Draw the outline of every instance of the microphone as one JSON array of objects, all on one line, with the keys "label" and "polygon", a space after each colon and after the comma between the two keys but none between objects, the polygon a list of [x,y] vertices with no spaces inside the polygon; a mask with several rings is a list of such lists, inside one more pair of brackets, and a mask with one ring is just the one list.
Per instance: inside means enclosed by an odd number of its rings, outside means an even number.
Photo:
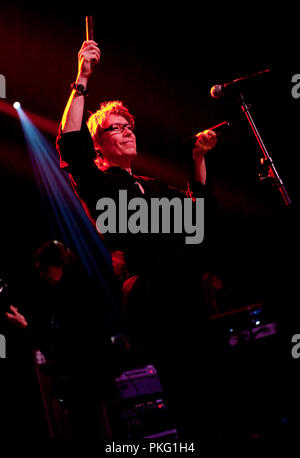
[{"label": "microphone", "polygon": [[93,16],[86,16],[86,40],[94,40],[94,23]]},{"label": "microphone", "polygon": [[228,90],[228,89],[232,89],[236,86],[235,85],[239,86],[240,83],[244,81],[252,78],[257,76],[271,71],[270,69],[266,69],[253,74],[249,75],[239,78],[227,83],[225,83],[221,85],[215,85],[210,89],[210,93],[212,97],[217,99],[223,97]]}]

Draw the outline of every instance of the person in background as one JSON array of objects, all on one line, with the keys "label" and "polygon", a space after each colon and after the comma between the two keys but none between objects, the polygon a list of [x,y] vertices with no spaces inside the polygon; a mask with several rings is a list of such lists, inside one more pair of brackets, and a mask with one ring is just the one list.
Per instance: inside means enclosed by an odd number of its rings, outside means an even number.
[{"label": "person in background", "polygon": [[111,430],[104,402],[105,394],[111,390],[110,386],[120,369],[113,359],[116,353],[112,350],[111,331],[108,316],[108,305],[101,287],[92,279],[87,274],[72,251],[59,241],[50,240],[37,249],[33,256],[35,271],[37,275],[34,287],[23,316],[13,304],[5,315],[10,324],[23,329],[27,332],[33,350],[39,384],[48,422],[50,437],[54,439],[98,440],[110,437]]}]

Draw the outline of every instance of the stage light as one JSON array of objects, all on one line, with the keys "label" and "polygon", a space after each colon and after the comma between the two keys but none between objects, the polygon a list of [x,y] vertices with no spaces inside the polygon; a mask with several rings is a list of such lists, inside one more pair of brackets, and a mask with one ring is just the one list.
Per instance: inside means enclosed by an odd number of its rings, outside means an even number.
[{"label": "stage light", "polygon": [[20,102],[17,101],[13,103],[13,107],[17,110],[20,109],[21,105]]},{"label": "stage light", "polygon": [[46,208],[53,239],[59,239],[69,247],[75,251],[89,274],[101,283],[111,306],[110,313],[115,316],[110,326],[114,327],[113,323],[120,322],[118,306],[115,296],[112,291],[113,273],[110,253],[86,214],[79,200],[72,189],[68,173],[60,169],[59,158],[54,146],[50,144],[28,117],[21,108],[17,110],[23,131],[29,154],[40,192]]}]

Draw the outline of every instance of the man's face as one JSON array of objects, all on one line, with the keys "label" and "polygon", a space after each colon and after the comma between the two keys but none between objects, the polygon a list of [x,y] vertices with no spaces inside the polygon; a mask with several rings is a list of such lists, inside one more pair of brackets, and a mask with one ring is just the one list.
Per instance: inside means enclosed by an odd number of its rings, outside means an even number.
[{"label": "man's face", "polygon": [[129,162],[137,156],[136,147],[136,138],[134,133],[129,129],[130,125],[124,117],[119,115],[110,115],[106,121],[104,122],[103,129],[114,127],[118,128],[118,126],[127,125],[121,133],[118,129],[109,130],[102,133],[100,141],[101,148],[101,152],[104,158],[111,162],[123,165],[124,162]]}]

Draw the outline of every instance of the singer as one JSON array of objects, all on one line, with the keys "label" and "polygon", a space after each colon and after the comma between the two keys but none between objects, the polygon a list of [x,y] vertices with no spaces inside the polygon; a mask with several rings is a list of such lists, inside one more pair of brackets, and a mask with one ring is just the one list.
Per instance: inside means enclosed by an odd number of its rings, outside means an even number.
[{"label": "singer", "polygon": [[[176,421],[179,429],[185,426],[191,431],[191,426],[188,419],[193,417],[192,412],[186,412],[194,403],[184,403],[185,384],[179,375],[174,376],[174,369],[182,357],[185,362],[195,357],[188,347],[195,345],[194,336],[199,334],[196,327],[195,315],[201,307],[200,277],[205,268],[200,261],[203,257],[202,248],[195,251],[186,247],[178,235],[174,236],[163,234],[147,237],[142,234],[110,234],[104,237],[111,253],[115,274],[119,281],[122,302],[132,349],[138,354],[137,358],[156,364],[165,383],[164,387],[167,392],[177,416]],[[95,223],[97,218],[96,206],[98,199],[108,197],[118,202],[119,191],[126,190],[129,198],[142,197],[146,199],[166,197],[204,197],[206,208],[214,197],[208,182],[204,155],[216,146],[217,136],[212,129],[199,134],[192,152],[194,168],[185,192],[166,186],[154,179],[137,176],[132,169],[132,161],[137,155],[134,117],[121,101],[111,101],[101,104],[99,109],[89,117],[87,125],[83,120],[87,87],[95,66],[100,60],[101,53],[97,43],[91,39],[84,42],[78,54],[78,74],[64,112],[57,140],[57,146],[61,161],[61,166],[71,174],[76,193],[82,201],[91,220]],[[188,298],[198,297],[197,307],[194,307],[194,300]],[[197,346],[202,338],[197,336]],[[183,303],[186,310],[182,313]]]}]

